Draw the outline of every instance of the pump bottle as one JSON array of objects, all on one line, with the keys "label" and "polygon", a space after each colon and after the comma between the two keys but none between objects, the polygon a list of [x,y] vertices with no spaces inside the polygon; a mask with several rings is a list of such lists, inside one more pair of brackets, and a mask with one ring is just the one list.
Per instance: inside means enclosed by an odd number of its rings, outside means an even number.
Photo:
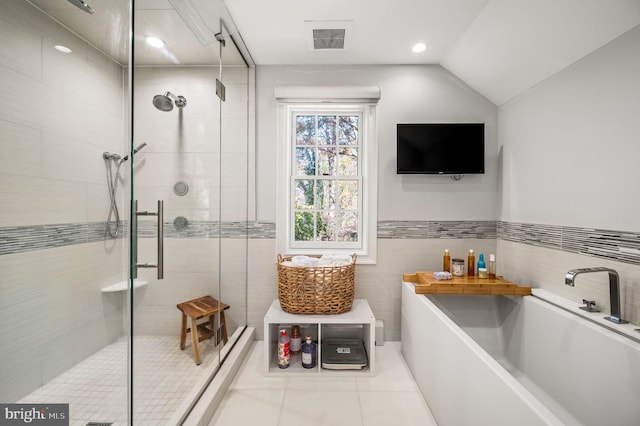
[{"label": "pump bottle", "polygon": [[444,253],[443,260],[443,271],[446,272],[450,272],[450,268],[451,262],[449,251],[447,248]]}]

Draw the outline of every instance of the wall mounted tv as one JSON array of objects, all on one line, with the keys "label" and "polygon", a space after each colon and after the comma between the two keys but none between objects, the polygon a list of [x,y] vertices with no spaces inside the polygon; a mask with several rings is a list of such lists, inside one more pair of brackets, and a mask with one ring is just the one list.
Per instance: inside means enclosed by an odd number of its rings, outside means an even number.
[{"label": "wall mounted tv", "polygon": [[441,123],[403,124],[397,123],[397,174],[448,174],[452,175],[465,174],[484,174],[484,123]]}]

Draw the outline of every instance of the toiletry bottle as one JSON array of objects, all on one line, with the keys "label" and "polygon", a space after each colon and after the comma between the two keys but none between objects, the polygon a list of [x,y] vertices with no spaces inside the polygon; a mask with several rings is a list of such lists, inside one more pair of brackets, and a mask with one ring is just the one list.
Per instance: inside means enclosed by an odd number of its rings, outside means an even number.
[{"label": "toiletry bottle", "polygon": [[301,349],[302,339],[301,340],[300,325],[293,325],[292,327],[290,341],[290,354],[296,354],[300,353]]},{"label": "toiletry bottle", "polygon": [[477,266],[479,270],[481,268],[486,269],[486,264],[484,260],[484,256],[483,253],[480,253],[478,262]]},{"label": "toiletry bottle", "polygon": [[467,270],[468,268],[467,274],[470,278],[471,277],[475,276],[475,259],[474,252],[471,248],[469,251],[468,260],[467,258],[468,263]]},{"label": "toiletry bottle", "polygon": [[450,268],[451,262],[449,251],[447,248],[444,253],[443,260],[443,271],[446,272],[450,272]]},{"label": "toiletry bottle", "polygon": [[491,280],[496,278],[496,265],[495,254],[490,254],[489,257],[489,261],[488,276]]},{"label": "toiletry bottle", "polygon": [[283,369],[289,367],[290,355],[290,338],[287,334],[285,329],[281,329],[280,334],[278,340],[278,367]]},{"label": "toiletry bottle", "polygon": [[308,369],[316,367],[316,344],[311,340],[311,336],[306,336],[306,342],[302,344],[302,366]]}]

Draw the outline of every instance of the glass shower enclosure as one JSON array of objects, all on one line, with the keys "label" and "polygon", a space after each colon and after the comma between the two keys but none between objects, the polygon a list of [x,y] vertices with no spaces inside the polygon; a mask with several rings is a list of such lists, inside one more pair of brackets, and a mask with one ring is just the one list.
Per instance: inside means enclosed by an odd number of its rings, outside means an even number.
[{"label": "glass shower enclosure", "polygon": [[[246,327],[247,237],[250,152],[248,138],[251,63],[222,1],[174,0],[3,0],[0,4],[0,95],[9,107],[0,109],[0,266],[0,380],[0,402],[18,407],[67,405],[71,424],[105,423],[120,424],[181,424]],[[176,305],[208,295],[229,308],[201,320],[214,329],[209,338],[198,342],[200,364],[196,360],[190,333],[181,350],[182,313]]]}]

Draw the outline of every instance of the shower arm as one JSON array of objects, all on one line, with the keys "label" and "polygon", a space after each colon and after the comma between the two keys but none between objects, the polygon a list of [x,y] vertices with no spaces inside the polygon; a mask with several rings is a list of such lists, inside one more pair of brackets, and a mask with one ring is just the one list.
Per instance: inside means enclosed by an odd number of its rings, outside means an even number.
[{"label": "shower arm", "polygon": [[164,93],[164,96],[168,97],[174,101],[174,102],[179,100],[179,97],[168,91]]}]

